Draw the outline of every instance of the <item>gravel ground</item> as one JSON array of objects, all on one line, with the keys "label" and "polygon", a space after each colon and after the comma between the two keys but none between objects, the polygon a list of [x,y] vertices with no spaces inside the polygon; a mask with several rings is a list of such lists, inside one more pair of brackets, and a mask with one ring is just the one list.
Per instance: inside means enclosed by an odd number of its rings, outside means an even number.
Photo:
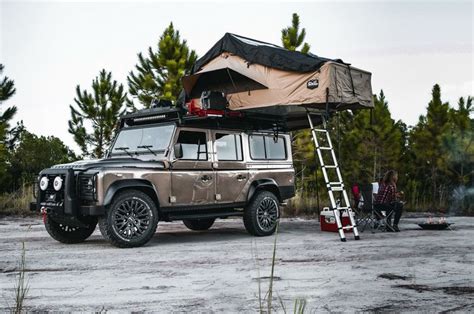
[{"label": "gravel ground", "polygon": [[[77,311],[252,312],[259,311],[258,286],[260,281],[263,292],[268,289],[272,250],[274,237],[254,238],[246,233],[240,219],[219,220],[208,232],[195,232],[187,230],[181,223],[160,223],[156,236],[144,247],[133,249],[118,249],[109,245],[97,230],[87,242],[76,245],[64,245],[50,238],[39,219],[2,218],[0,224],[0,310],[5,311],[13,302],[13,289],[17,275],[22,241],[26,244],[27,273],[30,289],[25,303],[28,310],[39,311]],[[454,217],[447,220],[454,223],[453,230],[437,231],[423,231],[415,224],[424,218],[402,218],[401,233],[363,232],[361,241],[355,241],[350,237],[346,244],[339,241],[336,233],[321,232],[317,220],[282,219],[278,239],[274,286],[275,310],[283,312],[280,302],[291,312],[295,298],[304,298],[307,302],[307,312],[402,311],[417,311],[430,312],[453,311],[465,312],[474,311],[474,243],[474,218]]]}]

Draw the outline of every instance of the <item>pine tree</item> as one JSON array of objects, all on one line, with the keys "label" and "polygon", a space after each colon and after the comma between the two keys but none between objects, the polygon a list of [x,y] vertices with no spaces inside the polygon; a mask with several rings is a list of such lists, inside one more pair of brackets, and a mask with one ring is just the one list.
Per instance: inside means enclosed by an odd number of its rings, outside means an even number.
[{"label": "pine tree", "polygon": [[102,158],[113,137],[115,128],[117,124],[119,117],[127,111],[127,95],[122,84],[118,84],[115,80],[112,80],[112,73],[102,70],[99,75],[92,81],[92,93],[81,89],[79,85],[76,88],[75,106],[70,105],[71,115],[71,120],[69,120],[69,133],[73,135],[75,141],[81,149],[83,154],[94,158]]},{"label": "pine tree", "polygon": [[135,97],[144,107],[149,108],[153,99],[163,99],[175,101],[182,89],[181,78],[186,72],[190,70],[197,58],[195,51],[189,49],[186,40],[182,40],[179,31],[174,29],[173,23],[170,23],[161,36],[158,43],[158,48],[156,52],[150,46],[148,50],[148,58],[141,53],[138,54],[138,63],[135,71],[131,71],[127,79],[130,94]]},{"label": "pine tree", "polygon": [[448,170],[451,174],[453,178],[452,179],[454,185],[467,185],[474,174],[474,133],[473,129],[474,123],[474,119],[470,118],[470,115],[474,110],[472,103],[473,98],[469,96],[467,99],[463,97],[459,99],[457,109],[452,108],[449,112],[449,117],[452,125],[444,138],[444,144],[446,153],[448,160]]},{"label": "pine tree", "polygon": [[[10,156],[9,141],[9,135],[10,122],[12,118],[13,118],[17,111],[17,106],[12,106],[7,108],[2,112],[0,109],[0,191],[4,191],[8,185],[8,170],[10,166],[8,161]],[[2,102],[7,100],[15,94],[16,90],[14,86],[14,81],[5,76],[3,78],[2,73],[4,68],[4,64],[0,64],[0,106]]]},{"label": "pine tree", "polygon": [[390,169],[398,169],[404,145],[403,140],[404,136],[403,132],[404,126],[400,121],[396,122],[392,119],[384,93],[381,90],[379,96],[374,95],[374,107],[372,111],[366,110],[361,110],[355,113],[352,117],[346,113],[341,116],[346,118],[341,121],[341,148],[340,157],[347,182],[371,181],[375,181],[386,171]]},{"label": "pine tree", "polygon": [[[316,195],[316,185],[318,179],[316,176],[318,164],[314,155],[314,145],[312,141],[310,130],[301,130],[294,132],[293,148],[296,171],[299,175],[297,178],[297,188],[303,197]],[[306,35],[306,31],[303,27],[300,32],[300,23],[298,14],[293,13],[292,18],[292,25],[281,30],[281,39],[283,47],[294,52],[303,44],[301,51],[303,53],[308,53],[310,48],[309,44],[303,43]]]},{"label": "pine tree", "polygon": [[437,208],[445,199],[442,186],[446,181],[447,161],[447,157],[443,152],[443,139],[446,135],[450,127],[449,118],[449,103],[441,101],[441,91],[440,87],[437,83],[432,90],[432,98],[428,106],[426,116],[420,116],[419,121],[410,134],[410,147],[416,168],[416,178],[424,184],[421,192],[428,195],[433,209]]},{"label": "pine tree", "polygon": [[303,43],[301,50],[302,53],[308,53],[310,49],[310,44],[306,43],[303,44],[306,34],[305,28],[299,29],[300,25],[299,15],[293,12],[292,19],[292,25],[281,30],[281,38],[284,49],[285,48],[292,51],[296,51]]},{"label": "pine tree", "polygon": [[[0,105],[11,97],[15,94],[16,90],[14,86],[14,81],[5,76],[3,79],[1,75],[4,68],[4,64],[0,64]],[[7,135],[8,130],[10,126],[9,123],[16,113],[17,111],[17,106],[12,106],[8,108],[2,113],[0,110],[0,143],[4,142]]]}]

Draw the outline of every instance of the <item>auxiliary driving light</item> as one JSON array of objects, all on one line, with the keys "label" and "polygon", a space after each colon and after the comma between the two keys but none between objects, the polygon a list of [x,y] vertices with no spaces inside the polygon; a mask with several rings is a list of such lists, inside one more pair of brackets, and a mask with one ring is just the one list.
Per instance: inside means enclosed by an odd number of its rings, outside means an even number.
[{"label": "auxiliary driving light", "polygon": [[62,187],[63,181],[61,177],[59,176],[58,176],[54,179],[53,184],[53,186],[56,191],[59,191]]},{"label": "auxiliary driving light", "polygon": [[47,188],[49,183],[49,179],[45,176],[41,178],[39,185],[40,185],[40,189],[43,191],[45,191]]}]

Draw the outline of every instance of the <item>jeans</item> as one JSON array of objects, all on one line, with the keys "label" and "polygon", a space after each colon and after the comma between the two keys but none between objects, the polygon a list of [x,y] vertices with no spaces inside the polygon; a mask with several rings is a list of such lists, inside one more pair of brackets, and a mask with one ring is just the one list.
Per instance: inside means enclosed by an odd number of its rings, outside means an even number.
[{"label": "jeans", "polygon": [[403,203],[401,202],[392,202],[394,203],[386,204],[376,204],[375,203],[374,208],[379,214],[383,211],[385,211],[388,216],[387,219],[388,224],[391,225],[392,215],[390,214],[393,210],[394,216],[393,226],[398,226],[402,213],[403,209]]}]

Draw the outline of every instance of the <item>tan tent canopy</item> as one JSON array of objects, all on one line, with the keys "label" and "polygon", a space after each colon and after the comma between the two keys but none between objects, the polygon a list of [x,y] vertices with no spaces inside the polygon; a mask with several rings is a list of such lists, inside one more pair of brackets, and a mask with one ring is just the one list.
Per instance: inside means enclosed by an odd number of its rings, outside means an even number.
[{"label": "tan tent canopy", "polygon": [[[329,61],[316,71],[303,73],[279,70],[258,64],[248,64],[246,60],[238,56],[225,52],[211,61],[195,74],[182,78],[186,93],[192,98],[198,98],[203,90],[212,90],[221,91],[225,93],[229,102],[229,108],[233,110],[241,110],[275,106],[297,106],[302,105],[325,108],[326,100],[331,104],[331,108],[336,110],[367,108],[373,107],[372,92],[370,80],[371,73],[346,65]],[[196,86],[199,77],[209,73],[215,74],[219,71],[223,71],[210,80],[212,75],[207,76],[208,84],[201,83]],[[215,84],[214,80],[222,84]]]},{"label": "tan tent canopy", "polygon": [[351,109],[373,108],[371,81],[371,73],[351,66],[338,59],[334,60],[287,50],[277,46],[232,34],[226,34],[206,55],[197,61],[191,74],[183,78],[183,85],[188,99],[194,99],[198,103],[202,92],[208,90],[223,92],[226,96],[229,110],[241,110],[273,114],[290,120],[306,112],[306,108],[313,110],[326,110],[333,111]]}]

